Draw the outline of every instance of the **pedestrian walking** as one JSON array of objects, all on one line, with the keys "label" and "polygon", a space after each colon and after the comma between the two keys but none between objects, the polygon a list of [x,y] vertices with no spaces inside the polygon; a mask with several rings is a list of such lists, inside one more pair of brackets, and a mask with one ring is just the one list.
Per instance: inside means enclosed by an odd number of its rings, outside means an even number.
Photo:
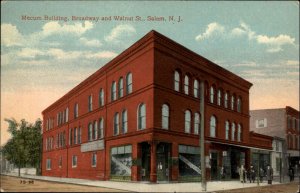
[{"label": "pedestrian walking", "polygon": [[273,176],[273,169],[274,168],[270,167],[270,165],[267,166],[267,172],[266,170],[268,184],[272,184]]},{"label": "pedestrian walking", "polygon": [[245,183],[246,181],[246,171],[244,167],[244,165],[241,165],[240,169],[239,170],[240,179],[241,183]]},{"label": "pedestrian walking", "polygon": [[250,166],[249,175],[250,184],[252,180],[253,184],[255,182],[255,178],[256,176],[255,171],[253,165]]},{"label": "pedestrian walking", "polygon": [[288,172],[290,178],[290,182],[294,181],[294,171],[292,167],[293,166],[290,166]]},{"label": "pedestrian walking", "polygon": [[263,181],[263,177],[265,176],[265,172],[263,168],[260,168],[259,173],[259,179],[262,184]]}]

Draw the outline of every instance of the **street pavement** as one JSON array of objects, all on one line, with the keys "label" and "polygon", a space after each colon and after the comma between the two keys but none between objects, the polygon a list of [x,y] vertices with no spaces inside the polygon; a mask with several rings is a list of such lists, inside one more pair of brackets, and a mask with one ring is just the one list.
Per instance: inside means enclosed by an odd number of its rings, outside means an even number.
[{"label": "street pavement", "polygon": [[[21,174],[21,177],[39,180],[43,180],[48,181],[81,185],[82,185],[111,188],[121,190],[126,190],[132,192],[203,192],[202,189],[201,183],[192,182],[186,183],[158,183],[156,184],[144,182],[126,182],[106,181],[88,180],[72,178],[49,177],[47,176],[38,176],[25,174]],[[258,185],[257,183],[242,183],[238,181],[213,181],[211,182],[207,182],[207,192],[213,192],[223,190],[237,189],[241,188],[254,187]],[[258,184],[261,186],[265,186],[269,185],[265,182]],[[17,176],[17,173],[9,173],[8,175],[13,176]],[[273,184],[278,184],[280,183],[275,181]]]}]

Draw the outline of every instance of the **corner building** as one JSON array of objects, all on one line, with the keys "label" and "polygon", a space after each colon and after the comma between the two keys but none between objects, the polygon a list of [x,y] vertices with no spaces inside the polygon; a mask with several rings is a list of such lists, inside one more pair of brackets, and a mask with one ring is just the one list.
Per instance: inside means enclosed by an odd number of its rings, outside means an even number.
[{"label": "corner building", "polygon": [[[42,112],[44,121],[42,175],[63,177],[105,180],[151,181],[194,181],[200,180],[200,155],[199,140],[200,126],[204,123],[205,133],[205,152],[207,160],[207,178],[211,180],[220,180],[220,168],[224,168],[227,179],[238,178],[237,167],[244,163],[249,168],[250,160],[250,149],[272,149],[272,138],[249,132],[249,90],[252,84],[193,52],[155,31],[151,31],[122,53],[78,85]],[[204,107],[202,115],[200,109],[200,82],[204,83]]]}]

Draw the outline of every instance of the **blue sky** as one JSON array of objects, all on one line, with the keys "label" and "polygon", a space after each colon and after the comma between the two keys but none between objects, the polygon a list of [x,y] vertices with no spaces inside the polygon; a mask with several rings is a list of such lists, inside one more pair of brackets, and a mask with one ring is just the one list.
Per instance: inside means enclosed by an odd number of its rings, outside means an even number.
[{"label": "blue sky", "polygon": [[[32,122],[37,118],[41,118],[41,111],[139,39],[151,30],[156,30],[186,47],[253,83],[250,93],[250,109],[275,108],[281,108],[288,105],[299,110],[299,4],[295,1],[238,2],[220,1],[210,2],[182,1],[148,2],[128,1],[124,2],[94,1],[39,1],[1,1],[1,145],[9,137],[6,132],[7,124],[2,120],[13,117],[19,120],[23,118]],[[125,16],[142,17],[146,21],[100,21],[96,22],[84,21],[72,21],[72,16],[87,16],[94,17]],[[32,20],[22,20],[22,16],[39,17],[46,16],[55,16],[68,17],[70,21]],[[165,17],[165,21],[147,21],[147,16]],[[182,22],[168,22],[169,16],[180,17]]]}]

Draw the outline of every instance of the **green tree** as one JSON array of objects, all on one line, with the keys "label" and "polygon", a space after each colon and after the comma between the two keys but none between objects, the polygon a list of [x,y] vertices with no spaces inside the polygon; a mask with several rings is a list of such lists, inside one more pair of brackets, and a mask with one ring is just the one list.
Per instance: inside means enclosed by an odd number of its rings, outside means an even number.
[{"label": "green tree", "polygon": [[41,158],[42,148],[42,137],[41,133],[42,129],[42,121],[39,119],[33,124],[26,122],[23,118],[19,124],[15,119],[4,119],[9,123],[8,132],[11,133],[12,138],[7,142],[3,148],[3,151],[5,158],[19,168],[19,177],[20,175],[20,168],[27,166],[35,167],[37,169],[37,173],[40,173]]}]

